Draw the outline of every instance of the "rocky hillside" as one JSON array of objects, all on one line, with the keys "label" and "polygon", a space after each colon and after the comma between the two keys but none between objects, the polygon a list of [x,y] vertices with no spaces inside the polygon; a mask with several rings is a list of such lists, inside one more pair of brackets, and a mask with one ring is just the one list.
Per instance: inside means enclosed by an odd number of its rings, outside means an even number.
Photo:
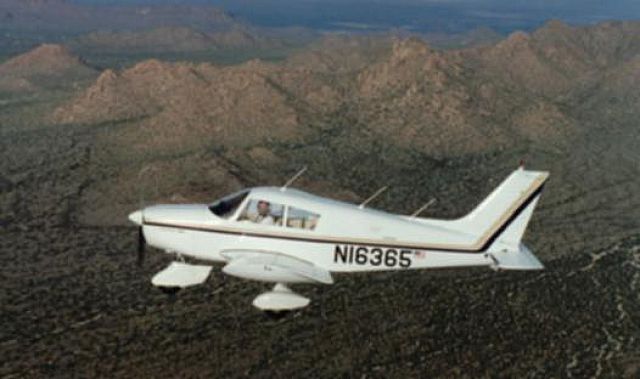
[{"label": "rocky hillside", "polygon": [[[93,42],[97,39],[97,45],[108,45],[114,41],[123,43],[119,51],[123,54],[136,54],[135,50],[124,50],[131,45],[132,34],[137,39],[144,39],[156,43],[155,50],[165,45],[157,39],[155,29],[191,28],[206,33],[228,32],[236,28],[242,28],[246,25],[219,9],[205,4],[161,3],[150,2],[133,4],[126,2],[104,3],[67,1],[63,0],[1,0],[0,5],[0,63],[6,56],[23,53],[40,44],[51,43],[75,45],[81,43]],[[88,59],[103,64],[102,60],[86,54],[92,50],[88,48],[83,50],[75,50]],[[189,43],[177,45],[193,48],[194,36],[182,35],[190,38]],[[174,39],[181,33],[175,32]],[[193,50],[185,50],[181,53],[187,53]],[[167,51],[176,51],[175,47]],[[74,42],[77,37],[81,41]],[[161,32],[166,35],[171,33]]]},{"label": "rocky hillside", "polygon": [[434,32],[422,34],[423,38],[429,42],[429,44],[442,49],[463,48],[486,46],[492,45],[503,39],[503,36],[492,29],[488,27],[480,27],[461,33],[440,33]]},{"label": "rocky hillside", "polygon": [[116,54],[125,54],[133,52],[137,54],[150,53],[184,53],[228,49],[257,49],[282,48],[285,40],[265,37],[258,32],[244,26],[235,26],[225,30],[210,32],[203,32],[187,27],[164,27],[141,31],[124,31],[120,32],[98,31],[79,37],[69,43],[74,51]]},{"label": "rocky hillside", "polygon": [[[417,38],[402,39],[387,37],[329,37],[290,58],[283,65],[270,65],[254,62],[222,70],[210,65],[168,64],[145,62],[118,74],[107,70],[86,93],[56,112],[56,120],[63,122],[99,122],[144,116],[172,115],[199,130],[211,128],[211,114],[217,112],[233,118],[231,110],[246,106],[259,114],[262,105],[265,109],[289,109],[290,119],[301,119],[311,113],[318,118],[329,117],[339,109],[348,109],[350,117],[374,131],[391,136],[399,143],[443,154],[450,152],[475,152],[523,141],[538,143],[561,142],[575,131],[575,121],[563,106],[563,101],[603,81],[613,85],[633,87],[625,79],[613,81],[608,78],[634,76],[635,61],[640,50],[640,23],[606,23],[591,27],[570,27],[555,21],[529,35],[519,31],[493,46],[450,51],[436,51]],[[289,128],[288,124],[258,115],[253,122],[268,125],[271,134]],[[208,43],[205,35],[179,29],[171,32],[190,35],[195,45]],[[174,122],[155,121],[156,132],[179,128]],[[190,103],[188,107],[163,105],[183,103],[186,93],[202,100]],[[238,120],[228,122],[240,131],[249,123]],[[251,98],[239,102],[232,100],[249,93]],[[220,94],[213,97],[202,92],[206,88]]]},{"label": "rocky hillside", "polygon": [[88,79],[92,78],[97,74],[95,70],[86,65],[81,59],[71,54],[68,49],[60,45],[44,44],[27,53],[12,58],[0,65],[0,92],[18,92],[33,91],[58,86],[71,87],[75,84],[82,83]]},{"label": "rocky hillside", "polygon": [[[571,76],[558,68],[559,64],[543,55],[552,48],[531,47],[545,44],[551,30],[542,29],[531,36],[518,33],[489,48],[446,51],[434,50],[417,38],[402,39],[387,37],[329,37],[290,58],[283,65],[268,65],[256,62],[226,69],[206,65],[143,63],[118,74],[108,70],[85,94],[56,112],[56,120],[62,122],[104,122],[146,116],[159,134],[172,134],[176,129],[217,130],[221,114],[232,118],[224,122],[236,131],[247,129],[256,138],[255,130],[267,128],[273,138],[291,134],[291,120],[317,121],[333,117],[335,112],[348,110],[349,119],[408,147],[427,150],[435,154],[464,153],[476,152],[524,141],[560,143],[574,132],[574,121],[547,95],[568,93],[572,88],[567,77],[593,77],[595,64],[590,58],[581,66],[570,62],[580,56],[576,51],[566,55],[567,64],[573,71]],[[232,120],[240,107],[248,107],[242,115],[257,114],[251,121]],[[183,106],[186,92],[199,100]],[[283,117],[272,118],[261,113],[261,109],[273,111]],[[236,96],[244,98],[242,102],[233,101]],[[213,96],[207,92],[212,90],[220,95]],[[546,29],[558,28],[554,23]]]},{"label": "rocky hillside", "polygon": [[64,123],[98,123],[140,119],[139,127],[153,136],[146,142],[155,146],[191,143],[204,139],[214,141],[218,145],[231,144],[246,145],[258,143],[267,139],[294,140],[304,134],[305,130],[300,127],[298,110],[281,88],[271,81],[278,74],[279,68],[256,61],[233,67],[219,67],[209,64],[194,65],[185,63],[170,64],[152,60],[143,62],[122,72],[105,71],[87,91],[69,104],[57,109],[54,116],[56,121]]},{"label": "rocky hillside", "polygon": [[[198,173],[198,159],[212,160],[230,176],[248,185],[274,180],[274,171],[279,179],[306,163],[324,175],[300,184],[332,193],[344,192],[346,199],[375,187],[390,183],[395,188],[382,203],[397,211],[409,211],[434,193],[474,193],[476,197],[461,201],[453,197],[441,198],[435,211],[452,218],[467,210],[504,174],[523,158],[554,172],[547,203],[544,228],[554,228],[540,243],[550,250],[564,241],[579,249],[593,227],[608,231],[594,239],[608,240],[607,234],[628,234],[638,225],[634,213],[624,213],[619,222],[602,224],[604,218],[616,216],[630,205],[619,197],[634,198],[638,154],[633,141],[638,141],[637,116],[638,90],[637,23],[608,23],[587,27],[572,27],[553,22],[530,34],[516,33],[493,46],[441,51],[416,38],[370,37],[330,37],[278,64],[254,60],[237,66],[146,61],[121,71],[105,70],[90,87],[55,110],[49,120],[59,124],[119,125],[101,142],[138,163],[121,172],[113,181],[101,184],[103,192],[135,180],[142,170],[155,167],[166,172],[180,172],[180,162]],[[167,199],[209,194],[204,179],[175,178],[154,186],[158,196]],[[117,209],[97,192],[87,191],[87,223],[121,218],[109,214]],[[124,215],[135,195],[120,197],[120,212]],[[566,224],[565,214],[575,214],[580,223]],[[451,175],[459,179],[460,187],[451,188]],[[604,215],[595,220],[591,213]],[[394,198],[406,199],[400,205]]]},{"label": "rocky hillside", "polygon": [[528,91],[548,96],[558,96],[600,78],[603,71],[624,63],[640,54],[640,22],[608,22],[589,27],[571,27],[559,21],[550,21],[543,27],[530,34],[519,32],[512,34],[505,40],[494,46],[479,51],[479,58],[484,68],[496,77],[508,80]]}]

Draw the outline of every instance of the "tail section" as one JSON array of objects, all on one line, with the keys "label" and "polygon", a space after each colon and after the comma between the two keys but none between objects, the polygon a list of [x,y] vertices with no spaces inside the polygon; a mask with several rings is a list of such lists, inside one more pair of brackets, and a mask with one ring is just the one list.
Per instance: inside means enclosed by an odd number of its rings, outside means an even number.
[{"label": "tail section", "polygon": [[525,170],[521,168],[515,171],[500,184],[479,206],[466,216],[456,221],[457,227],[480,236],[478,244],[478,250],[484,252],[492,259],[494,267],[502,269],[527,270],[544,268],[537,259],[521,241],[548,176],[547,172]]},{"label": "tail section", "polygon": [[[504,225],[508,218],[518,215],[525,209],[518,211],[520,207],[526,208],[532,201],[536,200],[548,176],[547,172],[531,171],[520,168],[511,173],[501,184],[470,213],[461,219],[457,221],[468,230],[474,232],[474,234],[482,234],[486,232],[492,232],[496,229]],[[522,232],[525,230],[515,229],[510,233],[510,237],[519,240],[521,236],[516,236],[517,232]]]},{"label": "tail section", "polygon": [[534,209],[540,196],[539,192],[510,223],[500,232],[495,237],[492,241],[487,242],[491,244],[487,247],[486,252],[492,260],[494,268],[510,270],[538,270],[544,268],[542,264],[533,254],[521,241]]}]

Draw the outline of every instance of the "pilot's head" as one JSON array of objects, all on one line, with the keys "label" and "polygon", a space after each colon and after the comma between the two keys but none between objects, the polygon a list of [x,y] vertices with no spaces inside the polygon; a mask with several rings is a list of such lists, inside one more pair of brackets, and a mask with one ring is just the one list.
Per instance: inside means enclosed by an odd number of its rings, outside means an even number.
[{"label": "pilot's head", "polygon": [[259,215],[264,216],[265,216],[269,215],[270,211],[270,204],[268,201],[260,200],[257,205],[257,208]]}]

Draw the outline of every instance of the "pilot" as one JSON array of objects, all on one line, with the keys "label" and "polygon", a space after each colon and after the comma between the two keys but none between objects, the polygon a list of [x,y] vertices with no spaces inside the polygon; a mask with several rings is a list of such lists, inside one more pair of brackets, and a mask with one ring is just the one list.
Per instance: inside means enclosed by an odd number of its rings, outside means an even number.
[{"label": "pilot", "polygon": [[273,225],[276,223],[272,215],[271,217],[270,203],[264,200],[260,200],[257,205],[258,214],[255,220],[255,223],[266,225]]}]

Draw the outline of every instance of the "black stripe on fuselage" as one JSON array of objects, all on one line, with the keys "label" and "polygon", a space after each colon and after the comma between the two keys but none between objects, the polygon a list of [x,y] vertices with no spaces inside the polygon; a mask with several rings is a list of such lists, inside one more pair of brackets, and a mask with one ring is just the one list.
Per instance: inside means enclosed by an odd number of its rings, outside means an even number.
[{"label": "black stripe on fuselage", "polygon": [[144,221],[143,225],[173,228],[178,229],[243,236],[287,240],[318,243],[341,244],[347,244],[371,246],[386,248],[401,248],[417,250],[425,250],[460,253],[480,253],[486,251],[491,245],[531,203],[542,191],[544,187],[544,182],[525,200],[485,242],[480,248],[474,249],[453,249],[436,247],[427,245],[421,246],[416,244],[406,245],[384,242],[363,242],[346,238],[341,240],[324,239],[320,237],[311,237],[279,235],[268,234],[257,232],[237,231],[221,229],[216,229],[213,227],[202,227],[156,222],[150,222]]}]

